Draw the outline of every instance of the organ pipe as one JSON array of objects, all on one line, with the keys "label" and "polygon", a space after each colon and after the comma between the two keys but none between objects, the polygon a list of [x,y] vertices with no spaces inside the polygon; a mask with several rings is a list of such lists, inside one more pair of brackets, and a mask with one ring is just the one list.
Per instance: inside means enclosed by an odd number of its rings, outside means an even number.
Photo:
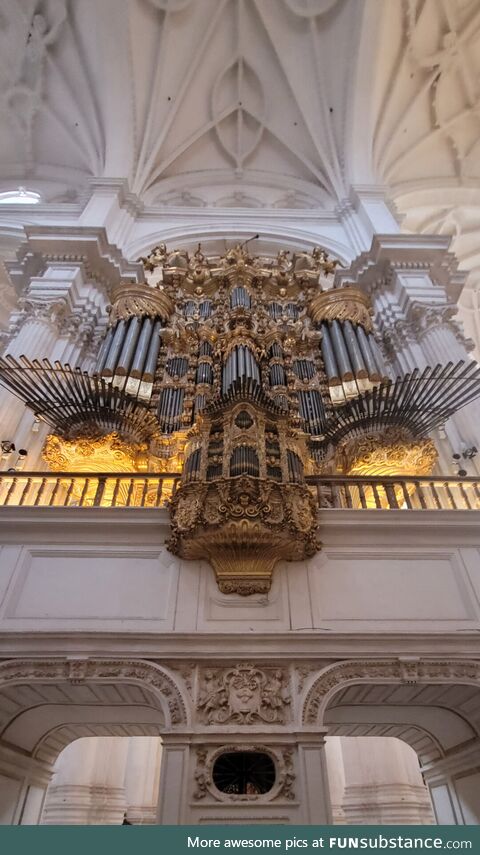
[{"label": "organ pipe", "polygon": [[120,320],[117,325],[105,362],[104,368],[102,372],[104,376],[113,376],[121,349],[123,345],[124,341],[126,326],[126,320]]},{"label": "organ pipe", "polygon": [[123,345],[114,374],[121,376],[125,376],[129,371],[140,332],[141,324],[141,319],[137,317],[134,317],[130,319],[127,332],[125,336]]},{"label": "organ pipe", "polygon": [[333,348],[338,366],[339,368],[342,381],[349,381],[353,380],[353,374],[351,367],[348,353],[344,341],[340,324],[336,319],[331,324],[330,328]]},{"label": "organ pipe", "polygon": [[102,373],[107,357],[110,346],[114,335],[114,330],[111,326],[107,331],[102,344],[98,355],[96,364],[95,369],[95,373]]},{"label": "organ pipe", "polygon": [[153,329],[153,320],[149,317],[143,318],[142,327],[135,353],[130,373],[130,377],[137,379],[141,378]]}]

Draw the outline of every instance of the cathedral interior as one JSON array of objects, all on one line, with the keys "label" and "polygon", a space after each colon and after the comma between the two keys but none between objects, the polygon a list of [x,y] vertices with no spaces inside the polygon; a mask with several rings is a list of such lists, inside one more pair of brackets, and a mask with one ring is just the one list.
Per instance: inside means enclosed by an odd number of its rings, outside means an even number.
[{"label": "cathedral interior", "polygon": [[0,823],[5,825],[238,824],[480,825],[480,369],[480,4],[475,0],[5,0],[0,5],[0,439]]}]

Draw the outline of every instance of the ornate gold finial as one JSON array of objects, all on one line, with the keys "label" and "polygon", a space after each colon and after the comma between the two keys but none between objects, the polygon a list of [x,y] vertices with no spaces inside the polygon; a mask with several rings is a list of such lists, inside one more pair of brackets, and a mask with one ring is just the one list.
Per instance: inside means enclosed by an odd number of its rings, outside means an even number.
[{"label": "ornate gold finial", "polygon": [[152,249],[148,256],[139,258],[138,260],[143,263],[145,269],[149,272],[153,272],[157,266],[164,266],[167,255],[167,248],[165,243],[161,243]]}]

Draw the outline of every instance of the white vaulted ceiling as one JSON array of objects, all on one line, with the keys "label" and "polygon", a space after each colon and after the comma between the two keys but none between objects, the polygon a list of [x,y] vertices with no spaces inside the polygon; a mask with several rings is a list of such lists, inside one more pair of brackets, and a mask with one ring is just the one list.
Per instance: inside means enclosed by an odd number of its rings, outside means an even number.
[{"label": "white vaulted ceiling", "polygon": [[131,190],[148,206],[332,209],[348,196],[351,184],[384,184],[404,218],[404,230],[450,233],[463,266],[473,272],[470,283],[480,283],[480,2],[474,0],[211,0],[0,0],[0,191],[23,185],[40,191],[46,201],[73,200],[85,193],[90,177],[127,178]]},{"label": "white vaulted ceiling", "polygon": [[18,4],[3,0],[0,24],[0,64],[3,114],[0,164],[1,178],[12,177],[36,186],[49,198],[59,192],[72,199],[90,176],[127,177],[132,190],[144,201],[170,205],[238,207],[323,207],[346,194],[343,156],[349,87],[363,0],[74,0],[22,0]]}]

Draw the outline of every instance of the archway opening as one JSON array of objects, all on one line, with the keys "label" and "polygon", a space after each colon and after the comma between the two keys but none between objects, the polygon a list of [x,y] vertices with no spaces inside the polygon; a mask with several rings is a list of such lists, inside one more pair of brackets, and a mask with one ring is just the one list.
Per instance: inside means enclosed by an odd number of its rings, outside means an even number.
[{"label": "archway opening", "polygon": [[125,735],[83,737],[72,742],[63,749],[55,761],[52,778],[46,793],[40,824],[69,825],[91,825],[152,824],[157,821],[157,812],[162,746],[160,735],[130,735],[127,728]]},{"label": "archway opening", "polygon": [[[353,663],[339,667],[337,684],[332,686],[332,670],[328,676],[330,682],[328,692],[323,691],[321,678],[310,690],[305,712],[306,720],[326,725],[330,736],[368,739],[396,737],[412,748],[417,755],[421,774],[429,790],[436,822],[440,824],[480,824],[480,689],[476,682],[474,667],[458,664],[449,668],[448,663],[426,663],[410,669],[407,680],[397,662],[377,664]],[[365,760],[361,762],[363,772],[374,756],[373,747],[365,751]],[[448,681],[451,673],[461,681],[464,673],[465,682]],[[346,676],[349,668],[356,672],[354,678]],[[362,670],[366,673],[363,679],[357,675]],[[383,756],[378,762],[380,767],[385,760]],[[369,680],[369,667],[374,672]]]},{"label": "archway opening", "polygon": [[435,818],[429,792],[421,773],[418,756],[414,750],[402,740],[392,736],[328,736],[326,742],[327,767],[334,824],[358,825],[426,825],[435,824]]}]

